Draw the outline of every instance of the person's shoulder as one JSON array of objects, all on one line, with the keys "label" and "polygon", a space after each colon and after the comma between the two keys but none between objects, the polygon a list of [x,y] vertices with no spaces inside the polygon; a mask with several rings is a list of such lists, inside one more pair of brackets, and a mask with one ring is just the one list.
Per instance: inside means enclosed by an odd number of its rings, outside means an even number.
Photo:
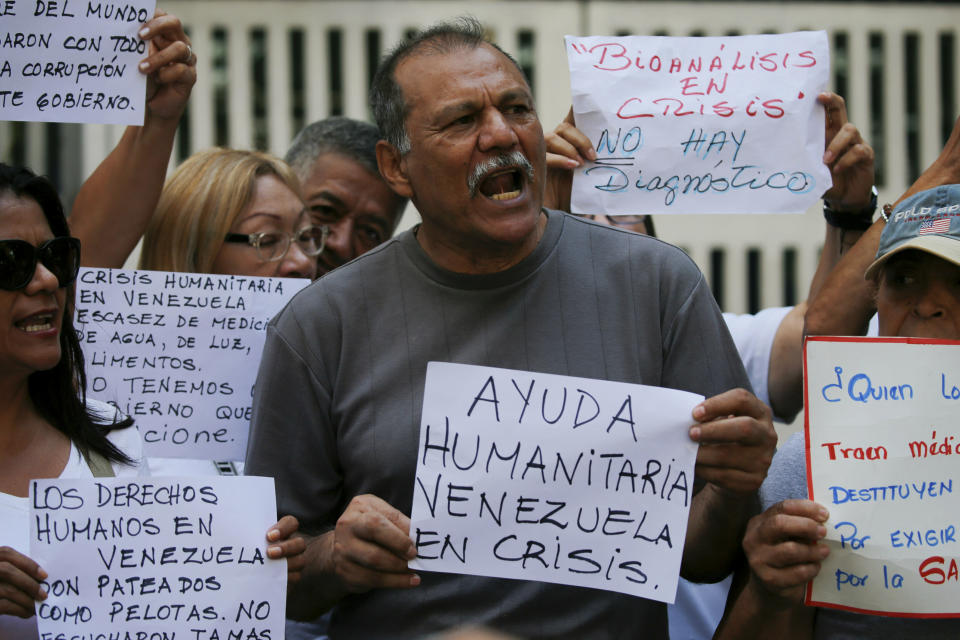
[{"label": "person's shoulder", "polygon": [[333,290],[347,286],[353,286],[358,279],[369,278],[371,274],[379,273],[393,263],[397,251],[402,249],[402,244],[405,236],[410,235],[409,230],[400,233],[342,265],[318,278],[314,284],[321,288]]},{"label": "person's shoulder", "polygon": [[621,250],[625,248],[632,254],[642,253],[645,258],[659,259],[698,270],[693,260],[680,248],[661,239],[612,226],[602,224],[570,214],[559,214],[565,216],[565,225],[571,236],[576,237],[587,238],[596,251]]},{"label": "person's shoulder", "polygon": [[389,240],[323,275],[293,296],[286,308],[299,308],[308,307],[312,309],[320,300],[345,294],[352,297],[357,294],[356,287],[360,281],[370,282],[370,277],[384,271],[393,259],[392,255],[399,247],[399,235]]},{"label": "person's shoulder", "polygon": [[[317,335],[331,336],[337,334],[341,325],[355,315],[359,304],[370,288],[381,287],[389,270],[395,268],[393,253],[399,248],[397,236],[341,266],[325,274],[296,293],[268,324],[268,332],[278,332],[287,340],[298,343],[302,340],[311,341]],[[375,292],[369,296],[376,300],[379,295]]]},{"label": "person's shoulder", "polygon": [[783,307],[773,307],[762,309],[756,313],[749,313],[739,314],[724,312],[722,316],[741,353],[745,351],[747,347],[763,347],[767,352],[778,327],[786,316],[795,307],[789,306]]}]

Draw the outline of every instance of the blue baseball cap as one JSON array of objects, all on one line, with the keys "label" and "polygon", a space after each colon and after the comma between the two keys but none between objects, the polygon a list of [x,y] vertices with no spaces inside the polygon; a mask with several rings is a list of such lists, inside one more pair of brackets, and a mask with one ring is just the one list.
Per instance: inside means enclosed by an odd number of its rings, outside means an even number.
[{"label": "blue baseball cap", "polygon": [[955,264],[960,265],[960,184],[948,184],[919,192],[903,200],[890,215],[881,236],[875,261],[867,268],[864,278],[871,279],[876,277],[882,265],[894,254],[911,249],[927,252]]}]

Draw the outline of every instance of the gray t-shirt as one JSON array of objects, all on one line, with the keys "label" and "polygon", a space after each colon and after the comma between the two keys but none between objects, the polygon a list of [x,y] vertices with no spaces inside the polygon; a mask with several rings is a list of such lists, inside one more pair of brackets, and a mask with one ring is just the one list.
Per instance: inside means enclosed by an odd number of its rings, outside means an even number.
[{"label": "gray t-shirt", "polygon": [[[815,620],[814,639],[847,640],[861,640],[867,638],[881,638],[885,640],[944,640],[960,638],[960,619],[915,619],[862,614],[827,608],[818,608]],[[763,510],[785,499],[808,498],[806,472],[806,461],[804,445],[804,434],[800,432],[792,435],[777,451],[760,492]]]},{"label": "gray t-shirt", "polygon": [[[545,234],[532,253],[511,269],[488,275],[455,274],[440,268],[425,254],[410,231],[326,275],[299,293],[270,325],[257,383],[246,473],[276,477],[279,513],[296,515],[307,530],[330,529],[353,496],[372,492],[406,514],[411,508],[426,364],[435,360],[631,382],[687,390],[710,396],[737,386],[750,386],[706,282],[692,261],[678,249],[660,241],[549,211]],[[344,598],[333,611],[330,636],[352,638],[413,638],[468,622],[487,625],[525,638],[621,638],[638,634],[655,639],[668,636],[664,604],[605,591],[534,582],[425,572],[420,587],[406,590],[377,590]]]}]

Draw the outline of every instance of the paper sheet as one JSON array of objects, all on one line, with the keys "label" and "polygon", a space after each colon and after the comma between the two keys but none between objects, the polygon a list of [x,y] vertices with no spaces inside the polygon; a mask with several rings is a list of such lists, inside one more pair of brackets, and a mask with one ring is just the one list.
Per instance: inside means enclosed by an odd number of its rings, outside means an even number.
[{"label": "paper sheet", "polygon": [[134,418],[144,439],[144,449],[147,456],[240,460],[245,457],[253,390],[269,320],[309,281],[304,279],[276,278],[82,268],[76,284],[75,319],[85,357],[88,397],[115,404],[122,412]]},{"label": "paper sheet", "polygon": [[139,72],[138,65],[148,54],[148,43],[138,38],[138,30],[154,16],[155,0],[126,0],[122,3],[79,0],[0,0],[0,116],[1,120],[142,125],[145,117],[146,76]]},{"label": "paper sheet", "polygon": [[609,36],[566,37],[576,126],[590,138],[599,158],[574,172],[572,208],[575,213],[633,214],[696,213],[802,213],[833,184],[824,162],[824,111],[815,98],[828,86],[830,63],[825,31],[731,37],[697,37]]},{"label": "paper sheet", "polygon": [[686,392],[616,382],[431,361],[428,366],[410,533],[419,554],[409,565],[415,569],[533,580],[599,588],[670,602],[675,596],[691,496],[697,445],[688,438],[692,409],[703,398]]},{"label": "paper sheet", "polygon": [[264,640],[283,637],[286,589],[286,561],[266,559],[266,531],[276,520],[273,479],[254,477],[38,480],[31,482],[31,557],[50,574],[44,586],[50,596],[36,606],[40,638],[100,637],[97,632],[128,633],[130,638],[189,638],[193,640],[234,637]]},{"label": "paper sheet", "polygon": [[808,604],[888,615],[917,616],[960,616],[960,545],[958,541],[960,515],[960,343],[897,339],[809,338],[806,344],[806,366],[808,477],[810,498],[824,505],[830,513],[826,539],[831,551],[807,593]]}]

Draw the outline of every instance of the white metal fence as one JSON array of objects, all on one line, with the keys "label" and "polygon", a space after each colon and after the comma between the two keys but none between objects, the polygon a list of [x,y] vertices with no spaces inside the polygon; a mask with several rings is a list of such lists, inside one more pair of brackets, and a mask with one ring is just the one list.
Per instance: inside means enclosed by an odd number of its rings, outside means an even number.
[{"label": "white metal fence", "polygon": [[[551,128],[564,116],[569,106],[569,82],[562,35],[626,34],[715,35],[827,29],[832,47],[834,89],[847,96],[851,119],[877,149],[881,201],[893,200],[936,155],[958,112],[960,4],[945,5],[779,2],[607,2],[583,0],[526,1],[333,1],[171,0],[160,4],[184,20],[198,56],[198,79],[171,164],[200,149],[215,145],[264,148],[281,155],[299,126],[334,113],[367,119],[367,85],[380,54],[411,30],[443,18],[469,13],[482,20],[498,43],[513,54],[530,73],[544,127]],[[690,216],[657,218],[658,235],[687,249],[706,273],[726,310],[739,311],[803,299],[822,242],[823,222],[818,210],[797,216]],[[55,177],[67,198],[113,147],[123,129],[113,126],[0,123],[0,153],[4,160],[24,162]]]}]

